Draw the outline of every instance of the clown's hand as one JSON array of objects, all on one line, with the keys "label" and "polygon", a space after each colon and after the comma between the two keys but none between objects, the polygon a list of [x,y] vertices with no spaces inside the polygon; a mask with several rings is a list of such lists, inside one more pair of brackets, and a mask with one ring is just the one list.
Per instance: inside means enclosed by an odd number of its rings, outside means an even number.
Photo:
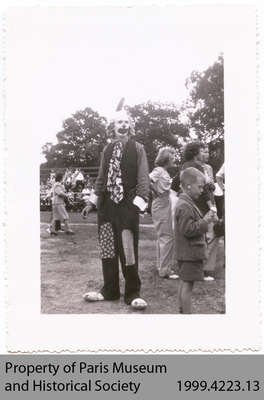
[{"label": "clown's hand", "polygon": [[88,217],[87,216],[91,211],[93,208],[93,204],[90,202],[89,201],[82,211],[82,216],[84,219]]}]

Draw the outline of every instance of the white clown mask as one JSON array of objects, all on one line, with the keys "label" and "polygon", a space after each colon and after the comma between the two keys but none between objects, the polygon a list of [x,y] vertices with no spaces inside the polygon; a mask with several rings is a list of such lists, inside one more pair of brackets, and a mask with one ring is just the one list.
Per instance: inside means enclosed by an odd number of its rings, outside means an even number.
[{"label": "white clown mask", "polygon": [[114,116],[114,127],[116,136],[121,138],[126,136],[129,134],[130,126],[130,120],[128,114],[123,110],[119,111],[117,111]]}]

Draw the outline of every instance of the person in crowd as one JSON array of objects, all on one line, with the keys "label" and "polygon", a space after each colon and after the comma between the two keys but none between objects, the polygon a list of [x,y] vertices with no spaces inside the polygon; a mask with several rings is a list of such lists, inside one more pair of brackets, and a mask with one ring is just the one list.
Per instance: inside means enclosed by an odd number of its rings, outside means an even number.
[{"label": "person in crowd", "polygon": [[224,181],[225,183],[225,177],[224,164],[223,164],[219,171],[216,174],[216,185],[215,198],[217,209],[217,211],[219,219],[222,219],[224,216],[224,200],[225,186]]},{"label": "person in crowd", "polygon": [[73,207],[73,211],[80,211],[82,210],[85,203],[83,201],[83,193],[82,195],[83,185],[80,183],[78,183],[75,188],[74,195]]},{"label": "person in crowd", "polygon": [[207,243],[206,242],[206,235],[209,223],[213,222],[215,218],[215,213],[210,210],[204,215],[198,207],[196,203],[203,191],[205,183],[205,177],[203,173],[196,168],[192,167],[188,167],[181,172],[180,179],[182,191],[176,206],[175,219],[175,233],[176,251],[179,268],[180,281],[178,294],[179,298],[179,312],[185,314],[191,314],[191,298],[194,282],[203,280],[203,267],[206,256]]},{"label": "person in crowd", "polygon": [[215,186],[214,197],[215,204],[217,209],[217,215],[219,219],[222,219],[223,215],[223,196],[222,183],[220,186],[217,182],[217,176],[216,178],[216,182],[215,184],[214,181],[214,177],[213,168],[208,164],[209,156],[209,147],[205,145],[203,149],[203,162],[204,160],[203,167],[207,182],[209,182],[214,183]]},{"label": "person in crowd", "polygon": [[[213,281],[214,279],[213,274],[215,270],[216,265],[216,261],[219,244],[219,236],[216,236],[214,228],[214,223],[210,223],[208,227],[207,237],[208,247],[208,257],[207,261],[204,266],[204,281]],[[206,185],[212,185],[209,187],[216,189],[216,186],[214,182],[214,175],[212,166],[208,164],[209,158],[209,149],[208,145],[204,144],[202,150],[202,161],[203,161],[202,165],[204,173],[206,180]],[[214,192],[211,192],[211,197],[215,205],[210,208],[216,212],[218,219],[218,214],[216,205],[215,194],[215,189]]]},{"label": "person in crowd", "polygon": [[68,168],[67,168],[64,174],[63,179],[63,183],[66,190],[67,191],[69,191],[71,187],[71,176],[72,178],[71,170]]},{"label": "person in crowd", "polygon": [[167,170],[174,165],[174,154],[171,148],[163,147],[159,151],[155,161],[155,167],[150,174],[150,178],[152,197],[151,213],[153,222],[157,236],[157,269],[160,277],[162,278],[177,279],[179,276],[174,273],[175,253],[174,236],[173,232],[171,200],[170,199],[171,184],[172,180]]},{"label": "person in crowd", "polygon": [[95,189],[82,213],[84,217],[92,210],[93,206],[97,206],[99,241],[101,253],[104,284],[100,292],[89,292],[84,294],[84,300],[91,301],[116,300],[120,298],[119,275],[119,258],[121,262],[122,271],[125,280],[124,299],[126,304],[137,310],[147,308],[147,303],[140,295],[141,282],[139,277],[138,262],[139,218],[139,212],[146,210],[149,192],[149,175],[147,158],[143,145],[132,139],[131,132],[130,120],[125,110],[116,112],[114,124],[115,139],[106,146],[102,154],[99,172],[96,182]]},{"label": "person in crowd", "polygon": [[85,184],[81,183],[77,183],[79,184],[76,184],[75,188],[75,192],[80,194],[80,192],[81,194],[84,186],[83,185]]},{"label": "person in crowd", "polygon": [[40,188],[40,194],[42,195],[46,194],[47,187],[46,186],[43,181],[42,183],[41,181]]},{"label": "person in crowd", "polygon": [[[51,183],[49,178],[47,181],[47,189],[45,198],[46,204],[48,204],[51,209],[50,222],[51,224],[52,218],[52,214],[53,216],[52,209],[52,189],[53,187]],[[46,230],[47,232],[47,233],[51,234],[50,227],[50,223]],[[57,232],[57,227],[55,224],[55,229]],[[55,179],[54,182],[55,184]]]},{"label": "person in crowd", "polygon": [[60,172],[55,175],[55,182],[52,189],[52,219],[50,227],[50,234],[53,235],[57,235],[56,229],[55,226],[56,221],[60,220],[58,221],[64,222],[65,232],[67,234],[74,234],[74,232],[70,229],[68,221],[69,217],[65,207],[65,200],[67,197],[67,195],[64,189],[64,187],[62,183],[63,176]]},{"label": "person in crowd", "polygon": [[[49,182],[48,187],[47,194],[46,198],[49,205],[50,203],[51,207],[51,216],[50,220],[51,222],[53,217],[52,206],[53,187],[53,185],[54,187],[56,174],[53,170],[51,170]],[[61,221],[60,220],[56,220],[55,223],[55,232],[64,232],[64,230],[61,225]],[[51,235],[50,226],[45,230]]]},{"label": "person in crowd", "polygon": [[78,171],[77,177],[76,175],[75,184],[78,192],[78,188],[81,187],[82,190],[84,186],[84,178],[83,174],[80,170],[76,170]]},{"label": "person in crowd", "polygon": [[49,199],[47,197],[48,193],[48,189],[47,184],[46,186],[44,182],[41,182],[40,191],[40,209],[41,211],[45,211],[49,206]]},{"label": "person in crowd", "polygon": [[75,197],[75,193],[71,188],[67,193],[67,198],[65,200],[66,209],[69,211],[73,211],[75,207],[76,198]]},{"label": "person in crowd", "polygon": [[55,176],[56,174],[54,170],[52,169],[50,172],[49,180],[49,184],[52,186],[54,185],[55,181]]},{"label": "person in crowd", "polygon": [[210,182],[210,183],[214,184],[214,175],[212,166],[209,164],[208,163],[210,154],[208,145],[204,144],[202,148],[202,165],[204,172],[204,174],[206,178],[206,182]]},{"label": "person in crowd", "polygon": [[88,201],[91,193],[91,189],[89,184],[87,183],[86,183],[82,191],[82,198],[85,202]]},{"label": "person in crowd", "polygon": [[[214,193],[215,187],[212,176],[212,170],[208,166],[207,162],[209,157],[208,146],[200,141],[193,141],[186,144],[183,155],[184,157],[184,162],[180,171],[190,167],[194,167],[204,174],[205,180],[204,190],[195,202],[197,206],[204,215],[210,210],[216,214],[217,212],[214,200]],[[218,246],[218,239],[214,240],[213,222],[209,226],[207,234],[208,248],[208,259],[207,263],[204,263],[204,279],[207,281],[213,281],[214,279],[213,274],[215,269]]]},{"label": "person in crowd", "polygon": [[75,188],[77,180],[77,176],[79,175],[79,170],[76,168],[74,172],[72,173],[71,180],[71,187],[74,188]]},{"label": "person in crowd", "polygon": [[204,149],[208,148],[206,145],[199,141],[195,141],[189,143],[185,146],[183,155],[184,157],[184,162],[182,166],[181,171],[189,167],[193,167],[197,169],[205,175],[206,180],[203,191],[201,195],[196,201],[197,206],[198,206],[203,214],[207,213],[210,210],[216,212],[214,201],[214,193],[215,187],[213,181],[208,173],[208,168],[204,166]]}]

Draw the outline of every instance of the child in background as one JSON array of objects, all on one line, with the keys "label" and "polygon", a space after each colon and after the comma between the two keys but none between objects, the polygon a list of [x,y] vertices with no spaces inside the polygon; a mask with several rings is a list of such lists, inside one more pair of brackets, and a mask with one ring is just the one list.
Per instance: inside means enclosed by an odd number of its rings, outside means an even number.
[{"label": "child in background", "polygon": [[65,233],[68,234],[74,234],[74,232],[70,230],[68,223],[69,217],[69,216],[66,210],[65,205],[64,199],[68,198],[65,192],[64,187],[62,183],[63,176],[61,173],[57,173],[55,177],[55,183],[52,189],[52,221],[50,227],[50,234],[53,235],[57,235],[55,225],[58,220],[62,222],[64,222],[65,229]]},{"label": "child in background", "polygon": [[86,202],[88,201],[91,193],[91,188],[90,188],[88,183],[86,183],[86,184],[82,191],[82,199]]},{"label": "child in background", "polygon": [[179,267],[180,282],[179,287],[179,299],[180,313],[187,314],[191,314],[191,298],[193,287],[195,281],[203,281],[204,276],[203,271],[203,267],[207,252],[206,233],[208,229],[208,224],[214,221],[215,213],[209,210],[204,216],[194,202],[196,201],[202,193],[205,182],[205,176],[196,168],[190,167],[182,171],[180,177],[182,192],[179,197],[176,207],[175,216],[176,253]]}]

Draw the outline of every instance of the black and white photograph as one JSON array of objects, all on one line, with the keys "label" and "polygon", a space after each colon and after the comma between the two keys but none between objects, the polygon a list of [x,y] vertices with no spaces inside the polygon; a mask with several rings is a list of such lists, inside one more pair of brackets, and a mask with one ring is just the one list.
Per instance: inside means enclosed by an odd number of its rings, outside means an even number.
[{"label": "black and white photograph", "polygon": [[[203,30],[192,39],[187,27],[174,25],[171,17],[154,14],[140,20],[134,13],[124,11],[123,15],[103,15],[91,18],[74,18],[79,22],[73,33],[73,24],[63,24],[59,33],[53,32],[53,48],[44,49],[47,63],[52,65],[49,82],[57,89],[52,97],[52,121],[43,122],[42,131],[48,136],[43,138],[42,155],[44,159],[40,166],[41,279],[41,309],[43,313],[128,313],[133,312],[175,314],[208,314],[225,313],[224,197],[224,56],[220,42],[213,43]],[[54,67],[51,61],[56,51],[59,57]],[[72,42],[62,49],[61,42],[67,43],[68,34]],[[48,65],[44,64],[45,74],[49,74]]]},{"label": "black and white photograph", "polygon": [[[244,311],[256,300],[257,273],[250,274],[248,261],[255,265],[255,255],[242,250],[256,235],[255,228],[243,228],[243,221],[256,222],[255,212],[244,212],[248,202],[238,188],[247,183],[254,211],[255,187],[251,175],[254,140],[248,133],[254,131],[254,92],[251,85],[255,74],[254,65],[249,56],[254,53],[254,10],[219,7],[200,6],[188,7],[172,6],[90,7],[29,7],[23,17],[19,8],[11,10],[7,17],[7,117],[11,149],[19,148],[24,155],[10,154],[10,212],[18,220],[10,223],[9,235],[24,237],[17,244],[15,253],[9,250],[10,274],[10,327],[26,317],[29,325],[39,319],[38,331],[47,324],[57,331],[56,340],[51,333],[42,341],[41,336],[33,338],[38,349],[95,349],[96,339],[106,341],[99,348],[173,349],[174,329],[179,335],[179,350],[228,346],[229,339],[226,332],[218,343],[216,334],[209,335],[210,330],[227,332],[223,321],[236,325],[236,318],[240,319],[239,302]],[[34,347],[25,334],[18,340],[11,334],[12,350],[21,342],[26,349]],[[19,284],[26,279],[23,302],[15,302]],[[29,267],[18,271],[13,267],[20,256]],[[248,320],[248,330],[257,326],[256,309]],[[78,335],[69,343],[73,326],[79,327]],[[90,346],[84,344],[86,328],[91,336]],[[128,333],[120,339],[122,320]],[[160,329],[163,324],[169,332],[166,340]],[[112,333],[110,343],[104,334],[109,328]],[[241,93],[247,93],[247,103],[242,101]],[[138,328],[142,323],[146,329],[144,334]],[[155,334],[148,340],[148,328]],[[14,96],[18,88],[23,95]],[[239,39],[244,33],[244,43]]]}]

